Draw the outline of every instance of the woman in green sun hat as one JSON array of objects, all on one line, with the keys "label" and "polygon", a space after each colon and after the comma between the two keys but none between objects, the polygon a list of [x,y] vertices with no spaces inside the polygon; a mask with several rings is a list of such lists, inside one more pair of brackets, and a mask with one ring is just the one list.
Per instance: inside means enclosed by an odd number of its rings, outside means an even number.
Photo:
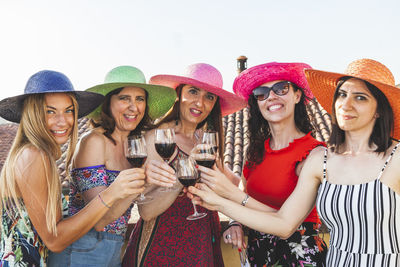
[{"label": "woman in green sun hat", "polygon": [[[152,127],[152,121],[166,113],[172,106],[176,99],[176,91],[168,87],[146,84],[144,75],[139,69],[129,66],[120,66],[111,70],[106,76],[104,83],[88,89],[86,91],[99,93],[106,96],[101,106],[88,115],[94,128],[82,138],[77,148],[77,152],[73,159],[71,177],[69,216],[72,216],[85,207],[87,203],[110,185],[123,170],[132,168],[125,155],[124,145],[129,135],[138,134]],[[109,210],[90,232],[74,243],[61,253],[51,253],[48,266],[120,266],[120,254],[128,224],[132,203],[142,190],[143,182],[138,185],[138,193],[114,203],[109,206]],[[135,168],[134,175],[140,180],[145,176],[143,168]]]}]

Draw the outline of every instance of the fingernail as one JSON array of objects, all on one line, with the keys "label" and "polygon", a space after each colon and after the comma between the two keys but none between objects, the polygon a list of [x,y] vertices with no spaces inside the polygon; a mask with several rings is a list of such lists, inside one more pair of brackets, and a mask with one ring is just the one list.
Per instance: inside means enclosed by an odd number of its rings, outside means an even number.
[{"label": "fingernail", "polygon": [[200,166],[196,164],[195,167],[198,168]]},{"label": "fingernail", "polygon": [[238,250],[240,253],[242,251],[239,247]]}]

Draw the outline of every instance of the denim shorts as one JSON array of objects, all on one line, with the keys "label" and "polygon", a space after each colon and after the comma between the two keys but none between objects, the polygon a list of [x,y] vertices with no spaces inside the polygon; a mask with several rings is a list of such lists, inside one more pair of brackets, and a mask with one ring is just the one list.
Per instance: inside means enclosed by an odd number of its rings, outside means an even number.
[{"label": "denim shorts", "polygon": [[123,236],[118,235],[106,232],[98,232],[93,229],[88,232],[88,233],[72,244],[60,253],[50,252],[48,259],[48,267],[67,267],[71,266],[78,267],[117,267],[121,266],[121,249],[124,242]]}]

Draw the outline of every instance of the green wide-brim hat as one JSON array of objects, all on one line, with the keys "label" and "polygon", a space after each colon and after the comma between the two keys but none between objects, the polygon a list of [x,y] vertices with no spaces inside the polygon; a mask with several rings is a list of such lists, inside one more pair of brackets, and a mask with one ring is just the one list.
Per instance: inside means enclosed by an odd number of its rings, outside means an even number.
[{"label": "green wide-brim hat", "polygon": [[[107,73],[104,83],[87,89],[86,91],[99,93],[105,96],[112,91],[121,88],[130,86],[144,89],[148,94],[147,104],[148,108],[148,113],[151,119],[153,120],[162,116],[173,106],[177,98],[176,91],[169,87],[157,85],[146,84],[145,76],[142,71],[135,67],[129,66],[118,66]],[[100,119],[102,104],[87,116],[95,120]]]}]

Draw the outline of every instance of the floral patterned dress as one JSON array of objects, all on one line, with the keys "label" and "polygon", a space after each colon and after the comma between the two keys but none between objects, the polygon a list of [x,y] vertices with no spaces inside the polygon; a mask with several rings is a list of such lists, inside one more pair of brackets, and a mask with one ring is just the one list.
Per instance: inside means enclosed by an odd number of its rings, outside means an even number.
[{"label": "floral patterned dress", "polygon": [[[36,231],[29,218],[29,216],[25,208],[24,204],[21,199],[22,216],[21,216],[16,212],[12,212],[8,215],[3,209],[1,231],[0,267],[45,267],[47,262],[48,250]],[[63,195],[62,197],[62,205],[63,211],[62,213],[64,217],[68,214],[68,205]]]}]

